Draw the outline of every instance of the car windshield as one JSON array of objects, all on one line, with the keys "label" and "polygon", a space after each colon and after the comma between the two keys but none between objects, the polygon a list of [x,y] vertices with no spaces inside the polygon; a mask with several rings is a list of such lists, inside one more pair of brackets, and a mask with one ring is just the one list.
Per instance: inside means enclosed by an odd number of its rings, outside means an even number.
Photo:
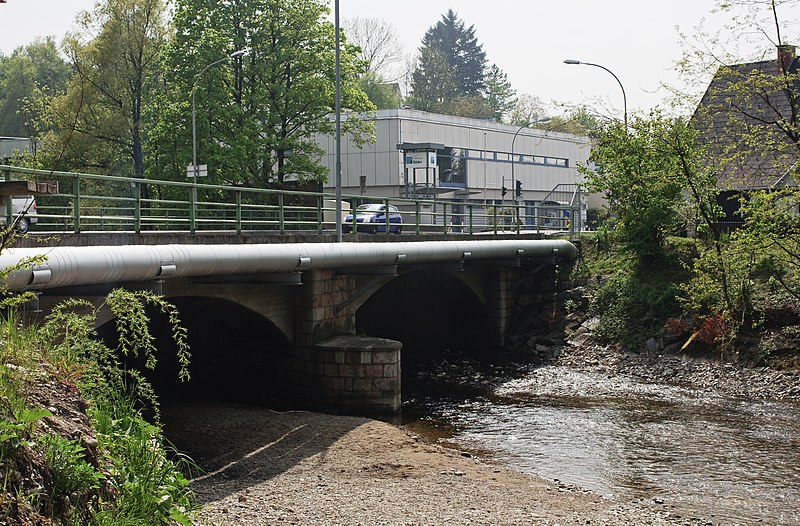
[{"label": "car windshield", "polygon": [[384,205],[378,204],[365,204],[357,207],[356,210],[359,212],[376,212],[383,211]]}]

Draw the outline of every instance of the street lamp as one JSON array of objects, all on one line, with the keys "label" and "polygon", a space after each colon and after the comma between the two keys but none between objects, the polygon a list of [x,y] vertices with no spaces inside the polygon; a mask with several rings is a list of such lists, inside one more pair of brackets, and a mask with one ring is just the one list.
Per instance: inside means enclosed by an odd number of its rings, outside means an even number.
[{"label": "street lamp", "polygon": [[624,122],[625,128],[627,131],[627,103],[626,94],[623,86],[619,78],[609,69],[601,65],[587,62],[582,62],[578,60],[572,59],[567,59],[563,61],[565,64],[576,65],[585,65],[597,67],[602,69],[606,71],[613,76],[619,85],[622,92],[623,97],[624,115]]},{"label": "street lamp", "polygon": [[[342,240],[342,174],[341,151],[341,67],[340,44],[340,19],[339,0],[335,0],[335,186],[336,220],[336,242],[341,244]],[[355,210],[352,215],[355,217]]]},{"label": "street lamp", "polygon": [[512,190],[516,191],[515,166],[515,144],[517,137],[523,129],[527,128],[534,124],[542,123],[546,123],[550,121],[550,118],[543,118],[524,124],[517,129],[512,139],[511,150],[511,180],[512,178],[511,186]]},{"label": "street lamp", "polygon": [[248,52],[247,48],[236,51],[228,56],[213,62],[204,67],[195,77],[192,89],[192,142],[193,154],[192,161],[193,183],[192,195],[193,203],[193,209],[196,209],[197,197],[197,190],[196,186],[199,173],[199,167],[197,163],[196,119],[196,112],[195,95],[198,82],[200,78],[208,69],[229,59],[239,57],[244,55]]}]

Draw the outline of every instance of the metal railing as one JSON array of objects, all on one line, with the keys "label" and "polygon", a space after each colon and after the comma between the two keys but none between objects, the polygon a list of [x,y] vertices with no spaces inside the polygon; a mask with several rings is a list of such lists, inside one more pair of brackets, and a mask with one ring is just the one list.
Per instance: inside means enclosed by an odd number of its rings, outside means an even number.
[{"label": "metal railing", "polygon": [[[37,217],[36,232],[49,233],[115,232],[138,233],[155,231],[168,232],[250,231],[309,232],[321,233],[335,229],[336,219],[335,195],[331,193],[253,188],[146,179],[82,173],[46,171],[0,165],[0,172],[5,180],[58,181],[58,193],[37,196]],[[519,203],[504,204],[435,199],[392,198],[344,194],[343,222],[351,232],[363,232],[363,225],[349,212],[361,204],[378,203],[396,207],[403,218],[401,223],[390,222],[388,214],[381,223],[369,223],[382,231],[400,230],[404,232],[467,235],[486,233],[555,231],[573,236],[579,229],[579,222],[552,221],[554,213],[560,217],[580,217],[580,195],[577,200],[572,196],[568,202],[553,200],[545,206],[538,204],[534,214],[525,215],[532,210]],[[199,198],[194,201],[194,187]]]}]

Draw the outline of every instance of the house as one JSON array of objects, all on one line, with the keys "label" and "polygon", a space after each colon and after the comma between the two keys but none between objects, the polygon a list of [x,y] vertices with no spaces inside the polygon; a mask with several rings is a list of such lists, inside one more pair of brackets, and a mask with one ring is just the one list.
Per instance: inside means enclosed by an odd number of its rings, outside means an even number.
[{"label": "house", "polygon": [[800,130],[798,126],[798,113],[800,109],[800,80],[795,46],[783,45],[777,47],[777,59],[722,66],[718,70],[709,85],[692,118],[692,125],[697,132],[699,144],[707,148],[706,167],[716,174],[720,191],[719,202],[726,214],[726,223],[733,227],[742,222],[736,214],[740,206],[739,198],[746,197],[749,192],[796,184],[798,164],[800,160]]}]

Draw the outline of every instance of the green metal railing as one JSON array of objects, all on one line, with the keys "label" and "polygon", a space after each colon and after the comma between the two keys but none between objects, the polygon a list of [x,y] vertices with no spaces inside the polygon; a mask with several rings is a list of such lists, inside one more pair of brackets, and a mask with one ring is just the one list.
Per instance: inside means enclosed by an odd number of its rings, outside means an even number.
[{"label": "green metal railing", "polygon": [[[322,232],[336,228],[336,195],[329,193],[252,188],[133,178],[104,175],[36,170],[0,165],[3,180],[33,180],[39,182],[58,182],[58,193],[37,196],[37,223],[34,231],[45,233],[72,232],[116,232],[137,233],[154,231],[181,232],[235,231]],[[550,202],[535,214],[525,216],[525,207],[515,203],[510,205],[437,199],[432,200],[343,195],[343,216],[351,216],[350,231],[360,231],[346,206],[355,209],[359,204],[372,203],[396,206],[404,219],[400,226],[403,232],[461,234],[544,231],[549,230],[567,233],[572,237],[580,228],[576,221],[553,221],[553,216],[580,218],[580,199],[571,198],[567,203]],[[390,226],[388,214],[382,226],[388,231]],[[197,189],[198,201],[193,201],[193,188]],[[3,210],[4,219],[11,213]]]}]

